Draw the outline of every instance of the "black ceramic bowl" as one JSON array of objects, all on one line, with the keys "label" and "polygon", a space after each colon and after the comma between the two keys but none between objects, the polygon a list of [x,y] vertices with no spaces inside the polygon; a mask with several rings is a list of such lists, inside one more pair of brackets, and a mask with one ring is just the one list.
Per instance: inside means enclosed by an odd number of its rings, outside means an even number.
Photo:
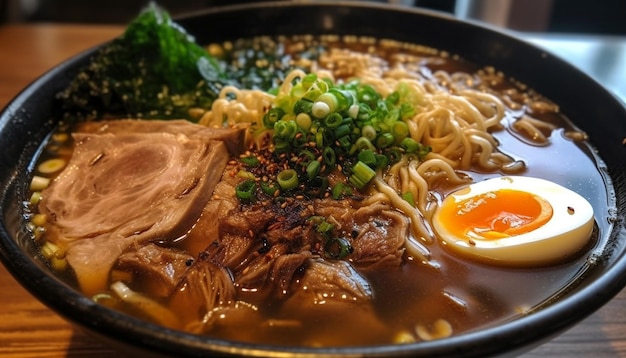
[{"label": "black ceramic bowl", "polygon": [[29,164],[40,143],[44,140],[55,93],[64,87],[80,66],[87,62],[91,52],[80,54],[48,72],[25,89],[0,115],[0,169],[1,205],[0,258],[19,282],[46,305],[77,325],[127,349],[172,355],[331,356],[477,356],[520,353],[555,336],[589,315],[608,301],[626,285],[626,233],[623,220],[626,209],[626,150],[621,142],[626,136],[626,108],[600,85],[565,62],[510,35],[477,24],[460,21],[445,15],[406,8],[397,8],[371,3],[297,3],[287,2],[237,6],[215,9],[181,18],[179,22],[201,43],[257,35],[298,34],[358,34],[421,44],[450,52],[478,64],[492,66],[530,86],[560,105],[563,113],[588,134],[596,153],[607,166],[600,169],[605,176],[608,196],[615,210],[601,215],[602,220],[607,220],[606,247],[601,254],[592,258],[598,261],[584,277],[548,306],[527,316],[483,329],[441,340],[415,344],[341,349],[289,348],[227,342],[170,330],[110,310],[97,304],[62,282],[36,258],[33,242],[20,232],[19,203],[27,189]]}]

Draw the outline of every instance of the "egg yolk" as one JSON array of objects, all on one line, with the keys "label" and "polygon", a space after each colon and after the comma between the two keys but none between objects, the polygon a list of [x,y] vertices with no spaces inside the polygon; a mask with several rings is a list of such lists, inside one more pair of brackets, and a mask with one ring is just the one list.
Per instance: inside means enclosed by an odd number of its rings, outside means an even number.
[{"label": "egg yolk", "polygon": [[549,221],[553,214],[552,206],[544,199],[531,193],[512,189],[500,189],[475,196],[458,202],[445,204],[441,209],[440,218],[450,232],[459,237],[465,237],[471,240],[493,240],[527,233],[537,229]]}]

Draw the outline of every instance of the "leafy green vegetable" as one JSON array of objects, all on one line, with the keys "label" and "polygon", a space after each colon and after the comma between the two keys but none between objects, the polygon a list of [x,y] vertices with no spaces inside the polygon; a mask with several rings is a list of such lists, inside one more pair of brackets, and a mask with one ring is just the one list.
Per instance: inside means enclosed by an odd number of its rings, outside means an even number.
[{"label": "leafy green vegetable", "polygon": [[124,34],[103,47],[94,56],[90,62],[58,96],[62,100],[64,112],[80,117],[92,117],[106,114],[124,116],[170,118],[189,118],[188,109],[195,107],[209,107],[219,92],[219,88],[225,81],[217,61],[181,27],[170,19],[169,14],[151,3],[134,21],[129,24]]}]

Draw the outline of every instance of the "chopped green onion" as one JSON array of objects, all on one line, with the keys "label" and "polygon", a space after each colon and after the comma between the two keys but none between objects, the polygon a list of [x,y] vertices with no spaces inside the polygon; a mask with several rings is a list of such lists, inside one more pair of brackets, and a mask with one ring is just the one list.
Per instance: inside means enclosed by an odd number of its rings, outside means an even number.
[{"label": "chopped green onion", "polygon": [[306,74],[302,79],[301,83],[303,87],[303,88],[308,89],[317,81],[317,75],[314,73],[308,73],[310,74]]},{"label": "chopped green onion", "polygon": [[323,219],[317,226],[317,232],[327,235],[334,229],[334,225],[330,223]]},{"label": "chopped green onion", "polygon": [[58,158],[53,158],[55,159],[50,159],[42,163],[38,166],[38,171],[43,174],[51,174],[60,170],[66,165],[66,161],[64,159]]},{"label": "chopped green onion", "polygon": [[296,122],[299,127],[304,130],[309,130],[312,124],[312,121],[310,116],[306,113],[298,113],[296,117]]},{"label": "chopped green onion", "polygon": [[111,294],[105,293],[99,293],[91,297],[91,299],[96,303],[101,304],[108,307],[113,308],[118,304],[118,300],[114,298]]},{"label": "chopped green onion", "polygon": [[412,104],[408,103],[402,103],[400,107],[400,115],[403,120],[412,118],[415,114],[416,112],[415,108]]},{"label": "chopped green onion", "polygon": [[389,163],[389,158],[388,160],[387,156],[380,154],[376,154],[376,169],[383,169],[387,167]]},{"label": "chopped green onion", "polygon": [[237,172],[236,176],[241,178],[254,180],[255,178],[254,174],[248,171],[242,169]]},{"label": "chopped green onion", "polygon": [[251,156],[245,157],[240,158],[241,162],[245,164],[246,166],[251,167],[257,167],[260,165],[260,161],[259,160],[256,156],[252,155]]},{"label": "chopped green onion", "polygon": [[278,154],[289,152],[291,149],[291,145],[289,142],[285,142],[281,141],[282,142],[277,142],[274,147],[274,152]]},{"label": "chopped green onion", "polygon": [[50,260],[54,257],[58,258],[62,258],[65,257],[65,252],[60,247],[53,243],[49,241],[46,241],[42,246],[40,249],[41,254],[47,259]]},{"label": "chopped green onion", "polygon": [[386,101],[392,104],[397,104],[400,98],[399,92],[395,91],[388,95],[388,96],[386,99]]},{"label": "chopped green onion", "polygon": [[371,85],[363,85],[358,88],[357,93],[357,100],[366,104],[371,108],[375,108],[377,102],[380,98],[380,96]]},{"label": "chopped green onion", "polygon": [[300,83],[295,84],[291,89],[290,94],[291,97],[296,98],[302,98],[304,95],[306,90],[305,89],[302,85],[301,81]]},{"label": "chopped green onion", "polygon": [[409,133],[409,131],[408,127],[406,123],[400,120],[398,120],[393,124],[392,129],[392,133],[397,143],[408,137]]},{"label": "chopped green onion", "polygon": [[314,215],[307,218],[306,221],[311,223],[316,226],[318,226],[326,219],[322,216],[316,215]]},{"label": "chopped green onion", "polygon": [[42,195],[40,191],[35,191],[34,193],[33,191],[29,200],[29,204],[33,205],[37,205],[41,200],[42,199]]},{"label": "chopped green onion", "polygon": [[353,119],[355,119],[358,117],[359,111],[359,105],[357,104],[353,104],[349,107],[348,111],[348,115]]},{"label": "chopped green onion", "polygon": [[279,187],[276,183],[272,182],[262,182],[261,181],[260,186],[263,192],[267,195],[274,197],[278,191],[279,193]]},{"label": "chopped green onion", "polygon": [[322,78],[321,81],[318,81],[317,84],[323,92],[326,92],[334,85],[332,80],[328,78]]},{"label": "chopped green onion", "polygon": [[304,147],[308,142],[308,138],[306,132],[301,130],[298,130],[292,141],[292,142],[294,149],[296,149]]},{"label": "chopped green onion", "polygon": [[335,138],[340,138],[346,136],[351,133],[351,129],[349,125],[345,124],[344,124],[334,129],[334,132]]},{"label": "chopped green onion", "polygon": [[268,129],[274,128],[275,123],[279,121],[283,117],[285,113],[284,110],[278,107],[273,107],[275,108],[272,108],[264,115],[263,120],[263,124],[266,128],[270,128]]},{"label": "chopped green onion", "polygon": [[251,200],[253,197],[255,186],[255,182],[256,181],[249,179],[242,182],[236,186],[236,194],[239,199],[244,200]]},{"label": "chopped green onion", "polygon": [[381,148],[386,148],[390,146],[394,143],[395,139],[393,135],[390,133],[382,133],[377,137],[376,142],[376,147]]},{"label": "chopped green onion", "polygon": [[330,147],[325,147],[322,153],[323,160],[326,165],[330,166],[334,166],[336,162],[336,155],[334,150]]},{"label": "chopped green onion", "polygon": [[323,93],[317,86],[313,85],[306,92],[302,97],[302,98],[312,102],[319,98]]},{"label": "chopped green onion", "polygon": [[299,158],[302,158],[301,165],[306,166],[312,161],[314,161],[316,158],[314,153],[307,149],[304,149],[300,151],[298,155]]},{"label": "chopped green onion", "polygon": [[46,214],[40,213],[32,216],[31,221],[34,225],[41,227],[45,225],[47,222],[47,218]]},{"label": "chopped green onion", "polygon": [[390,149],[386,152],[386,155],[388,159],[390,164],[394,164],[398,162],[401,158],[402,154],[397,150],[394,148]]},{"label": "chopped green onion", "polygon": [[299,183],[297,173],[294,169],[286,169],[282,171],[277,175],[277,181],[281,188],[285,190],[289,190],[297,187]]},{"label": "chopped green onion", "polygon": [[406,153],[416,153],[420,148],[420,143],[409,137],[406,138],[401,141],[400,146]]},{"label": "chopped green onion", "polygon": [[325,126],[329,128],[334,128],[339,127],[342,123],[343,119],[340,113],[334,112],[325,117],[323,121]]},{"label": "chopped green onion", "polygon": [[315,135],[315,139],[316,147],[321,148],[324,146],[324,128],[321,128]]},{"label": "chopped green onion", "polygon": [[[320,95],[320,96],[315,99],[315,104],[320,103],[324,103],[328,106],[329,112],[330,113],[336,112],[338,108],[338,100],[336,96],[332,93],[331,92],[327,92]],[[319,117],[317,118],[321,118],[323,117]]]},{"label": "chopped green onion", "polygon": [[306,169],[307,177],[309,181],[313,180],[318,174],[320,170],[321,164],[316,160],[314,160],[309,162]]},{"label": "chopped green onion", "polygon": [[418,152],[418,156],[421,158],[422,158],[432,151],[432,147],[428,146],[424,146],[420,144],[420,148]]},{"label": "chopped green onion", "polygon": [[51,180],[48,178],[35,175],[32,179],[30,185],[30,191],[40,191],[44,189],[49,185]]},{"label": "chopped green onion", "polygon": [[402,198],[406,201],[412,206],[415,207],[415,203],[414,198],[412,192],[406,192],[402,194]]},{"label": "chopped green onion", "polygon": [[377,135],[375,128],[371,125],[365,125],[361,130],[361,135],[371,141],[375,140],[375,139]]},{"label": "chopped green onion", "polygon": [[339,146],[345,149],[349,149],[352,145],[350,136],[347,135],[337,139],[337,141],[339,144]]},{"label": "chopped green onion", "polygon": [[364,103],[359,103],[359,109],[358,114],[356,119],[360,121],[366,121],[370,119],[372,115],[372,110],[370,106],[368,104]]},{"label": "chopped green onion", "polygon": [[331,238],[326,241],[324,246],[325,256],[331,259],[343,259],[349,255],[353,252],[353,248],[348,240],[344,238]]},{"label": "chopped green onion", "polygon": [[298,124],[294,121],[278,121],[274,126],[274,132],[277,137],[284,140],[288,141],[292,139],[295,135],[298,129]]},{"label": "chopped green onion", "polygon": [[377,162],[377,160],[375,154],[372,150],[368,149],[366,149],[358,153],[358,160],[364,163],[371,167],[375,167]]},{"label": "chopped green onion", "polygon": [[314,117],[319,118],[323,118],[328,115],[331,111],[330,108],[327,103],[319,101],[317,101],[312,105],[311,112],[311,113]]},{"label": "chopped green onion", "polygon": [[365,187],[374,177],[376,175],[375,171],[366,164],[361,161],[359,161],[353,166],[352,170],[353,174],[349,178],[350,183],[352,183],[357,189],[361,189]]},{"label": "chopped green onion", "polygon": [[310,180],[307,184],[307,194],[311,196],[317,197],[321,197],[325,192],[328,186],[328,180],[326,177],[318,176]]},{"label": "chopped green onion", "polygon": [[307,113],[307,114],[311,112],[313,106],[313,102],[311,101],[301,99],[297,101],[296,101],[293,107],[293,110],[294,114]]},{"label": "chopped green onion", "polygon": [[353,154],[358,151],[368,149],[369,149],[375,152],[376,148],[368,139],[364,137],[361,137],[357,139],[355,143],[350,150],[350,154]]},{"label": "chopped green onion", "polygon": [[337,182],[339,183],[335,184],[331,190],[331,192],[333,199],[338,200],[342,198],[343,196],[348,195],[352,195],[352,191],[350,187],[342,182]]},{"label": "chopped green onion", "polygon": [[331,94],[335,97],[337,105],[336,107],[336,111],[346,111],[353,104],[354,100],[353,96],[349,91],[341,90],[337,88],[330,88],[328,93]]}]

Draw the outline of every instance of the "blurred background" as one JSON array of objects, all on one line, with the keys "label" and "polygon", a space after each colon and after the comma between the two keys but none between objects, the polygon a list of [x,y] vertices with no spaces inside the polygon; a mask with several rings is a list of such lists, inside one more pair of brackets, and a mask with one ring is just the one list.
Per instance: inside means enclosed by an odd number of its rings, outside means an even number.
[{"label": "blurred background", "polygon": [[[361,0],[375,2],[386,2],[401,6],[417,7],[441,12],[465,19],[481,21],[517,34],[522,38],[546,49],[570,62],[593,77],[626,102],[626,0],[620,0],[406,0]],[[148,4],[150,0],[6,0],[0,0],[0,26],[11,24],[75,23],[86,24],[127,24]],[[263,0],[154,0],[174,17],[209,7],[253,2]],[[282,0],[289,1],[311,2],[317,0]]]},{"label": "blurred background", "polygon": [[[390,2],[411,6],[421,7],[453,14],[461,18],[472,18],[515,30],[536,32],[604,34],[611,35],[626,35],[626,1],[620,0],[593,1],[589,0],[386,0]],[[149,0],[118,0],[96,1],[74,0],[0,0],[0,22],[61,22],[84,23],[127,23],[147,4]],[[198,0],[194,1],[174,0],[161,0],[157,2],[174,16],[207,7],[254,1],[252,0]]]}]

